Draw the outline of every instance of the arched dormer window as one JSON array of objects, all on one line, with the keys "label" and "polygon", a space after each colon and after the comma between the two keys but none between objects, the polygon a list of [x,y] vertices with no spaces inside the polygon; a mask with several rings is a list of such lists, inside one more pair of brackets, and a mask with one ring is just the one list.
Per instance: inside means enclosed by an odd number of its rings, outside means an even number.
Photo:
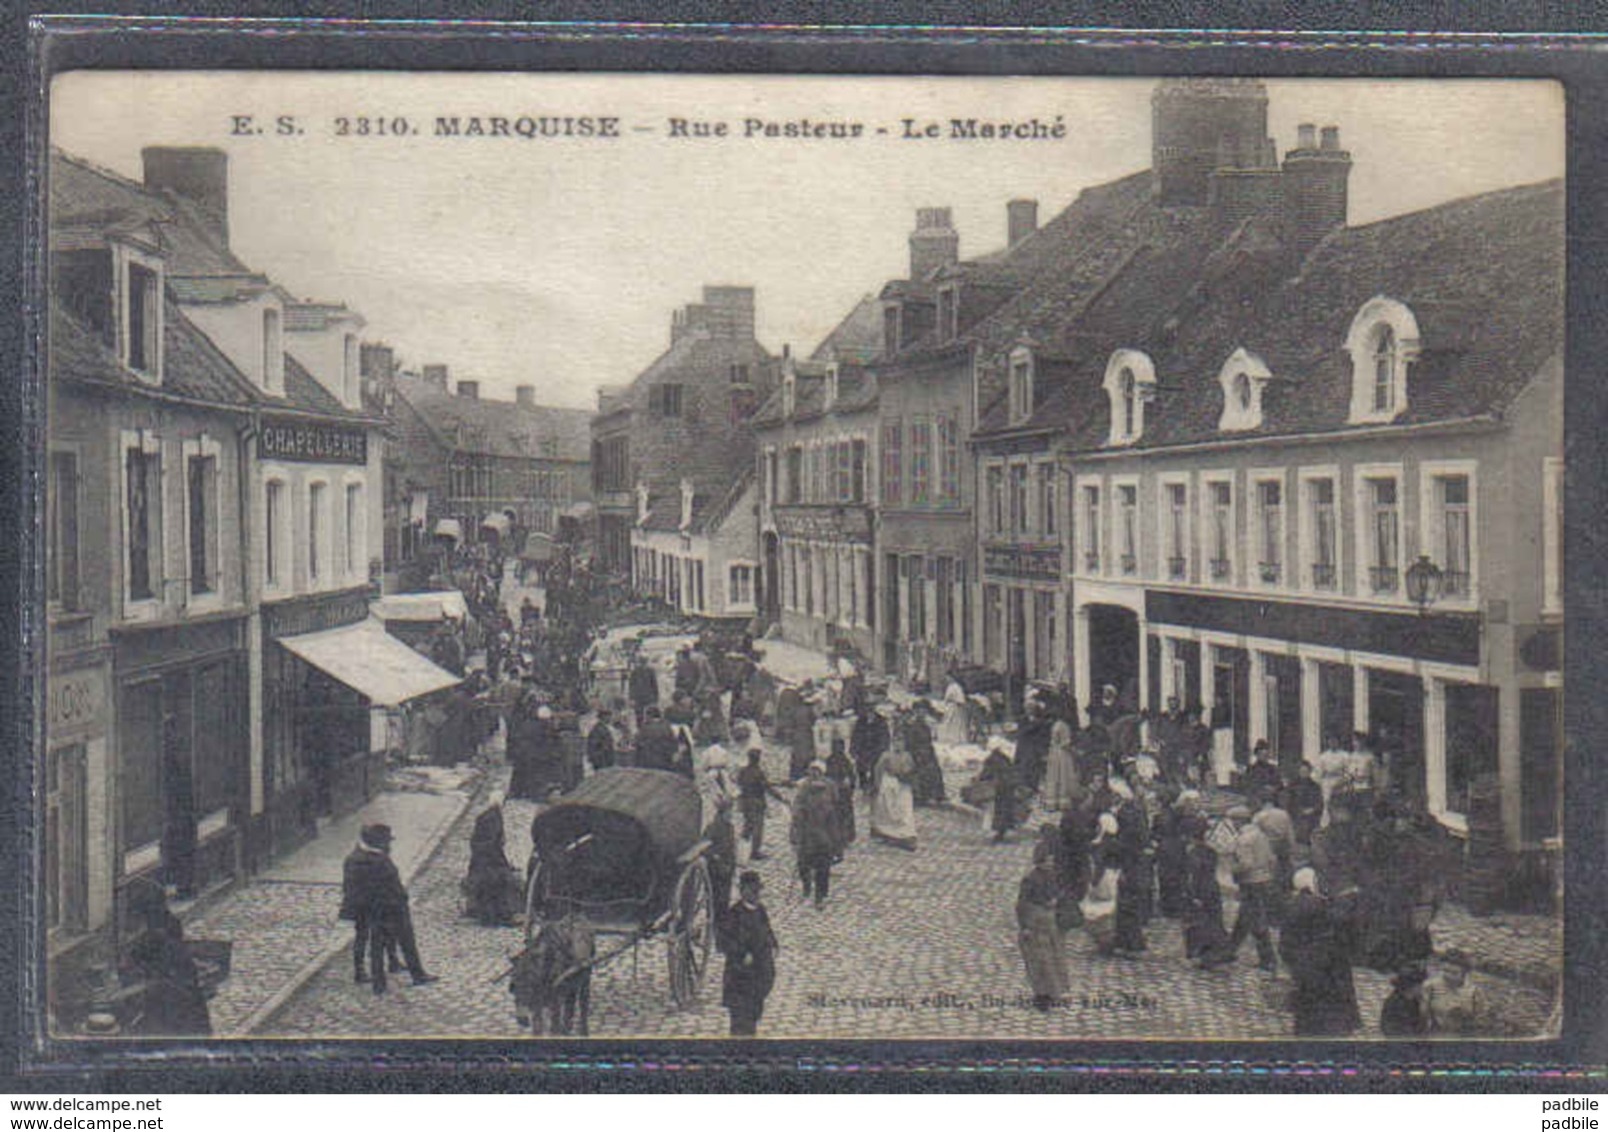
[{"label": "arched dormer window", "polygon": [[1025,423],[1032,415],[1035,403],[1034,382],[1034,362],[1031,350],[1025,346],[1020,346],[1010,352],[1008,363],[1009,420],[1012,425]]},{"label": "arched dormer window", "polygon": [[1266,385],[1273,375],[1261,358],[1241,346],[1232,354],[1219,371],[1218,380],[1223,396],[1219,425],[1221,431],[1244,431],[1259,428],[1263,420],[1263,396]]},{"label": "arched dormer window", "polygon": [[783,372],[782,381],[782,408],[784,417],[790,418],[794,415],[796,402],[796,379],[793,371],[790,367]]},{"label": "arched dormer window", "polygon": [[1128,349],[1120,349],[1114,352],[1108,364],[1104,385],[1110,401],[1110,427],[1107,444],[1124,445],[1134,443],[1143,435],[1146,404],[1154,399],[1156,384],[1152,361],[1144,352]]},{"label": "arched dormer window", "polygon": [[824,408],[831,409],[837,401],[839,389],[839,370],[836,363],[832,363],[826,368],[824,388]]},{"label": "arched dormer window", "polygon": [[1383,423],[1396,419],[1408,406],[1408,370],[1420,353],[1420,335],[1415,316],[1405,304],[1385,296],[1376,296],[1364,304],[1352,321],[1345,345],[1351,360],[1352,380],[1349,419],[1351,423]]},{"label": "arched dormer window", "polygon": [[1397,350],[1394,331],[1388,324],[1377,329],[1373,352],[1374,378],[1373,410],[1377,412],[1392,411],[1395,403],[1394,376],[1396,368]]}]

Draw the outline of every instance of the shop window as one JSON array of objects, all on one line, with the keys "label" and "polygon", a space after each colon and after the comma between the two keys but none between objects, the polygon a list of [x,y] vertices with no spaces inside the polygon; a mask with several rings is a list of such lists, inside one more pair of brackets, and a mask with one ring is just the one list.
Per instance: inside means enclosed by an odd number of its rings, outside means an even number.
[{"label": "shop window", "polygon": [[1560,690],[1553,688],[1531,688],[1520,691],[1520,733],[1521,835],[1524,841],[1532,844],[1558,836],[1561,805],[1561,772],[1563,753]]},{"label": "shop window", "polygon": [[87,920],[88,856],[88,831],[86,747],[81,744],[49,751],[46,761],[43,861],[47,927],[51,930],[83,930]]},{"label": "shop window", "polygon": [[163,810],[161,785],[163,720],[162,685],[155,679],[128,686],[124,691],[119,739],[120,767],[118,786],[122,804],[122,849],[131,850],[159,841],[163,827]]}]

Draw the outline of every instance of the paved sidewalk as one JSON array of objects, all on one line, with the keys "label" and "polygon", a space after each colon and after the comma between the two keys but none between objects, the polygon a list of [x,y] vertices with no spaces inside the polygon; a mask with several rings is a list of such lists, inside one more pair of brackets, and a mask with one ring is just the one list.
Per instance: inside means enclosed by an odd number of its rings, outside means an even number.
[{"label": "paved sidewalk", "polygon": [[405,885],[419,873],[470,801],[480,773],[457,768],[425,774],[406,772],[393,778],[390,788],[353,813],[328,824],[316,838],[205,907],[185,923],[187,936],[233,940],[231,972],[210,1003],[214,1034],[226,1037],[248,1036],[351,939],[351,927],[338,921],[342,864],[365,824],[384,822],[396,833],[392,853]]}]

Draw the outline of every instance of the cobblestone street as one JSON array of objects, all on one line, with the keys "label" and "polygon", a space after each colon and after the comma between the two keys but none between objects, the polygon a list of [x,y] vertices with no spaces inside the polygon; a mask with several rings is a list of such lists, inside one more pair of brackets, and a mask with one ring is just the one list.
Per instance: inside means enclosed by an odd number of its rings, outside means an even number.
[{"label": "cobblestone street", "polygon": [[[781,945],[777,982],[761,1024],[760,1035],[779,1038],[1173,1038],[1264,1039],[1290,1036],[1290,1015],[1277,1004],[1289,981],[1258,972],[1251,946],[1231,968],[1201,973],[1184,962],[1178,925],[1159,919],[1148,928],[1150,951],[1137,959],[1103,958],[1082,931],[1068,937],[1073,992],[1067,1005],[1046,1015],[1033,1010],[1015,939],[1014,900],[1032,848],[1026,835],[993,846],[974,816],[951,810],[918,810],[921,844],[915,854],[866,841],[867,813],[862,801],[858,821],[862,835],[833,875],[832,899],[823,911],[804,901],[793,875],[784,811],[773,805],[770,852],[755,866],[766,880],[765,900]],[[411,887],[421,952],[440,982],[416,989],[402,976],[383,998],[352,982],[347,952],[332,960],[257,1031],[260,1036],[520,1036],[504,972],[523,939],[519,928],[485,928],[461,917],[458,885],[467,868],[469,823],[482,802],[476,801]],[[652,940],[598,972],[591,988],[593,1037],[724,1037],[728,1018],[719,1004],[720,960],[714,959],[700,1003],[680,1012],[671,1005],[664,945]],[[1539,989],[1477,975],[1499,1014],[1532,1030],[1544,1024],[1550,1003]],[[1366,1028],[1358,1037],[1376,1037],[1379,1009],[1389,990],[1387,977],[1359,968],[1355,978]],[[527,853],[531,803],[507,803],[508,857],[521,865]],[[780,772],[781,755],[772,752],[773,771]]]}]

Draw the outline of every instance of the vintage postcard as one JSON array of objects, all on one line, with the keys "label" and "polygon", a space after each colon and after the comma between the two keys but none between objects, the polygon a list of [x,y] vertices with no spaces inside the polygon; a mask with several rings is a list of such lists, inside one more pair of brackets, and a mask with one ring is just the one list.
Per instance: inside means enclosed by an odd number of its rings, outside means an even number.
[{"label": "vintage postcard", "polygon": [[55,78],[48,101],[44,631],[38,881],[47,975],[38,1004],[51,1040],[347,1038],[1434,1040],[1556,1037],[1562,1002],[1565,92],[1554,81],[76,71]]}]

